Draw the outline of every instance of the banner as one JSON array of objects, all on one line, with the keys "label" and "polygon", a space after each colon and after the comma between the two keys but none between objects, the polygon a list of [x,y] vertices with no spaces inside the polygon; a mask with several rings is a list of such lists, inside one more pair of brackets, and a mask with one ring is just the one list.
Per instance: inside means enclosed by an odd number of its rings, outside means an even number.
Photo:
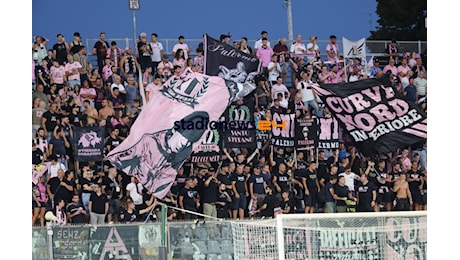
[{"label": "banner", "polygon": [[411,145],[417,142],[426,140],[427,134],[427,122],[426,113],[418,106],[402,97],[398,92],[393,89],[387,75],[381,78],[369,79],[348,83],[312,85],[313,88],[332,114],[339,122],[344,130],[348,132],[355,144],[365,156],[371,156],[377,154],[385,154]]},{"label": "banner", "polygon": [[364,58],[365,60],[366,54],[366,45],[365,38],[363,38],[357,41],[351,41],[343,37],[342,39],[343,43],[343,49],[344,57],[347,58]]},{"label": "banner", "polygon": [[259,64],[259,60],[255,55],[247,54],[231,46],[210,37],[206,34],[204,38],[204,42],[203,46],[204,50],[204,68],[205,74],[213,76],[218,76],[222,78],[240,83],[242,83],[248,80],[253,80],[258,73]]},{"label": "banner", "polygon": [[205,138],[200,142],[193,144],[193,151],[191,155],[191,162],[193,163],[212,162],[216,162],[220,161],[221,157],[222,149],[221,151],[222,143],[222,133],[216,129],[208,129],[205,133]]},{"label": "banner", "polygon": [[311,251],[315,252],[315,259],[382,259],[383,253],[383,243],[378,232],[376,231],[376,227],[368,227],[365,219],[357,217],[352,219],[338,219],[334,221],[330,220],[315,227],[316,231],[312,231],[312,241],[317,241],[312,244],[313,250]]},{"label": "banner", "polygon": [[89,248],[88,245],[89,231],[90,231],[89,227],[73,226],[67,226],[63,227],[53,227],[53,253],[54,259],[89,259],[88,252]]},{"label": "banner", "polygon": [[283,114],[276,112],[272,113],[272,118],[275,123],[272,123],[271,127],[272,131],[271,144],[275,146],[282,147],[294,147],[295,143],[295,113],[287,114]]},{"label": "banner", "polygon": [[254,90],[255,86],[248,82],[241,84],[231,81],[186,70],[181,76],[172,76],[161,88],[154,90],[155,99],[145,105],[131,128],[130,135],[118,146],[107,155],[107,159],[120,170],[131,176],[137,176],[145,188],[152,192],[155,197],[162,198],[166,195],[174,181],[178,170],[186,159],[196,147],[194,143],[202,144],[208,129],[207,124],[203,124],[204,121],[210,122],[218,120],[229,104],[238,99],[242,98]]},{"label": "banner", "polygon": [[[392,217],[386,219],[386,226],[385,251],[387,259],[426,259],[427,245],[427,219],[425,215],[424,217],[403,217],[405,218]],[[405,230],[395,227],[401,226],[410,227]]]},{"label": "banner", "polygon": [[74,150],[76,160],[81,162],[94,161],[101,161],[105,155],[103,154],[106,134],[105,127],[74,127],[74,136],[72,146]]},{"label": "banner", "polygon": [[89,247],[89,252],[90,256],[89,259],[97,259],[101,260],[110,259],[127,259],[129,260],[140,259],[139,249],[138,232],[139,228],[138,225],[122,225],[120,226],[91,226],[90,230]]},{"label": "banner", "polygon": [[310,150],[315,149],[318,143],[318,139],[319,135],[318,134],[319,130],[318,125],[318,118],[295,118],[295,144],[296,150]]},{"label": "banner", "polygon": [[233,128],[235,129],[226,128],[224,132],[225,140],[225,148],[256,148],[256,135],[255,126],[253,125],[254,119],[254,106],[249,106],[245,104],[237,105],[239,104],[232,104],[225,112],[225,121],[228,125],[231,122],[235,122],[238,127]]},{"label": "banner", "polygon": [[328,118],[327,116],[318,119],[319,125],[318,149],[335,149],[339,148],[339,125],[338,121],[334,118],[330,116]]}]

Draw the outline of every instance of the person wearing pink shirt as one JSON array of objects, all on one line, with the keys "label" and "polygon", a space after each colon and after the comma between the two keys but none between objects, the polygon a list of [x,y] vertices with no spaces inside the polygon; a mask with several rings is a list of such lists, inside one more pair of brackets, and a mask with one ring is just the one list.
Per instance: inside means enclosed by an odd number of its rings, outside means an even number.
[{"label": "person wearing pink shirt", "polygon": [[274,53],[272,48],[268,46],[268,39],[266,38],[262,38],[262,43],[261,47],[257,49],[256,55],[259,59],[261,63],[262,69],[262,74],[266,77],[264,78],[268,78],[268,64],[270,63],[271,59],[271,58]]},{"label": "person wearing pink shirt", "polygon": [[75,85],[80,84],[81,84],[80,78],[80,74],[79,69],[83,67],[81,65],[79,62],[75,61],[73,55],[69,53],[67,56],[68,63],[65,66],[65,70],[69,87],[73,89]]},{"label": "person wearing pink shirt", "polygon": [[[330,37],[330,41],[326,47],[327,57],[327,58],[330,63],[328,64],[335,64],[338,60],[339,48],[336,42],[337,39],[335,35],[331,35]],[[328,65],[329,70],[331,66],[332,65]]]},{"label": "person wearing pink shirt", "polygon": [[[96,97],[96,91],[93,87],[91,82],[87,79],[83,81],[82,88],[81,88],[79,93],[80,101],[82,102],[85,100],[89,100],[90,102],[91,107],[95,108],[94,107],[94,101]],[[82,113],[84,111],[84,107],[82,107],[81,110]]]},{"label": "person wearing pink shirt", "polygon": [[107,82],[108,80],[112,75],[113,74],[112,69],[112,62],[109,57],[105,59],[105,64],[102,69],[102,75],[104,82]]},{"label": "person wearing pink shirt", "polygon": [[146,89],[146,93],[145,98],[146,96],[146,101],[149,102],[149,100],[154,96],[151,96],[152,92],[161,88],[162,86],[162,84],[161,79],[159,75],[156,75],[153,82],[147,85]]},{"label": "person wearing pink shirt", "polygon": [[391,58],[389,60],[389,64],[384,67],[383,72],[384,73],[388,73],[386,72],[391,71],[393,77],[396,77],[398,74],[398,70],[396,66],[395,65],[395,60]]},{"label": "person wearing pink shirt", "polygon": [[403,57],[401,61],[401,64],[397,67],[398,75],[402,85],[402,88],[404,88],[409,85],[409,72],[412,73],[411,69],[410,68],[407,63],[407,58]]},{"label": "person wearing pink shirt", "polygon": [[160,69],[163,71],[163,75],[167,78],[166,79],[170,77],[172,75],[172,71],[174,66],[172,62],[170,62],[167,54],[165,54],[164,56],[163,54],[163,59],[158,65],[158,69]]},{"label": "person wearing pink shirt", "polygon": [[203,50],[199,48],[196,49],[197,54],[193,59],[193,63],[195,66],[198,73],[203,73],[204,58],[203,54]]},{"label": "person wearing pink shirt", "polygon": [[64,84],[65,68],[64,66],[59,64],[60,63],[56,60],[54,60],[53,63],[53,65],[50,70],[50,82],[56,84],[58,89],[62,89]]},{"label": "person wearing pink shirt", "polygon": [[318,78],[319,82],[326,84],[330,84],[332,83],[331,80],[332,76],[328,69],[326,65],[324,65],[321,67],[321,71],[318,75]]},{"label": "person wearing pink shirt", "polygon": [[177,49],[174,55],[173,62],[173,66],[177,66],[176,65],[181,67],[181,73],[184,72],[184,71],[186,67],[186,62],[187,58],[185,56],[185,52],[184,50],[179,48],[180,49]]}]

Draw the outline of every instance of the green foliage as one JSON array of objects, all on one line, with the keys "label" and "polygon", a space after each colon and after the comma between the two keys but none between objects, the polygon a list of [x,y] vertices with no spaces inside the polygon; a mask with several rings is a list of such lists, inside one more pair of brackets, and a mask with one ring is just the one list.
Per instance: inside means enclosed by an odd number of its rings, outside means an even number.
[{"label": "green foliage", "polygon": [[389,40],[393,38],[397,39],[399,41],[419,41],[417,40],[426,41],[427,39],[427,32],[425,26],[425,20],[427,8],[427,0],[377,0],[377,8],[376,12],[379,17],[377,21],[379,24],[376,31],[372,31],[369,40]]}]

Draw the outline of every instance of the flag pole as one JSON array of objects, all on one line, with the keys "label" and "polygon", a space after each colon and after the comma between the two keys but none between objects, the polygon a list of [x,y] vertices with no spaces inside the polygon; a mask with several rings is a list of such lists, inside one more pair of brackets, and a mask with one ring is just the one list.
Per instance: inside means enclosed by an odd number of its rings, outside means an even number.
[{"label": "flag pole", "polygon": [[143,81],[142,72],[143,71],[139,70],[139,90],[142,100],[142,107],[145,107],[146,103],[145,90],[144,91]]}]

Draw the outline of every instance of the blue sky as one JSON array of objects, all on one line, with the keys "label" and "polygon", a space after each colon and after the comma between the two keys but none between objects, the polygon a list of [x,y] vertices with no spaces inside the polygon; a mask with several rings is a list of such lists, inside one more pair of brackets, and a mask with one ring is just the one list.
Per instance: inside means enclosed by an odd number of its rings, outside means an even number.
[{"label": "blue sky", "polygon": [[[243,36],[252,39],[258,39],[262,30],[268,31],[269,40],[277,40],[282,37],[288,38],[287,6],[283,0],[237,0],[229,1],[207,0],[169,0],[165,1],[153,0],[140,0],[141,9],[136,12],[136,32],[157,33],[160,39],[176,39],[180,35],[184,35],[186,39],[199,39],[205,32],[213,37],[218,38],[220,34],[232,33],[232,40],[238,40]],[[58,0],[33,0],[32,5],[32,35],[42,35],[48,38],[51,44],[55,43],[57,33],[62,33],[68,42],[72,40],[74,31],[79,31],[85,43],[85,38],[97,38],[101,31],[106,32],[106,38],[133,38],[133,24],[132,13],[128,8],[128,0],[80,0],[76,1]],[[342,36],[352,40],[369,37],[371,31],[377,26],[376,1],[372,0],[332,0],[328,1],[292,0],[292,16],[294,40],[296,34],[301,34],[306,41],[310,35],[317,35],[319,39],[327,40],[330,34],[335,34],[340,40]]]}]

